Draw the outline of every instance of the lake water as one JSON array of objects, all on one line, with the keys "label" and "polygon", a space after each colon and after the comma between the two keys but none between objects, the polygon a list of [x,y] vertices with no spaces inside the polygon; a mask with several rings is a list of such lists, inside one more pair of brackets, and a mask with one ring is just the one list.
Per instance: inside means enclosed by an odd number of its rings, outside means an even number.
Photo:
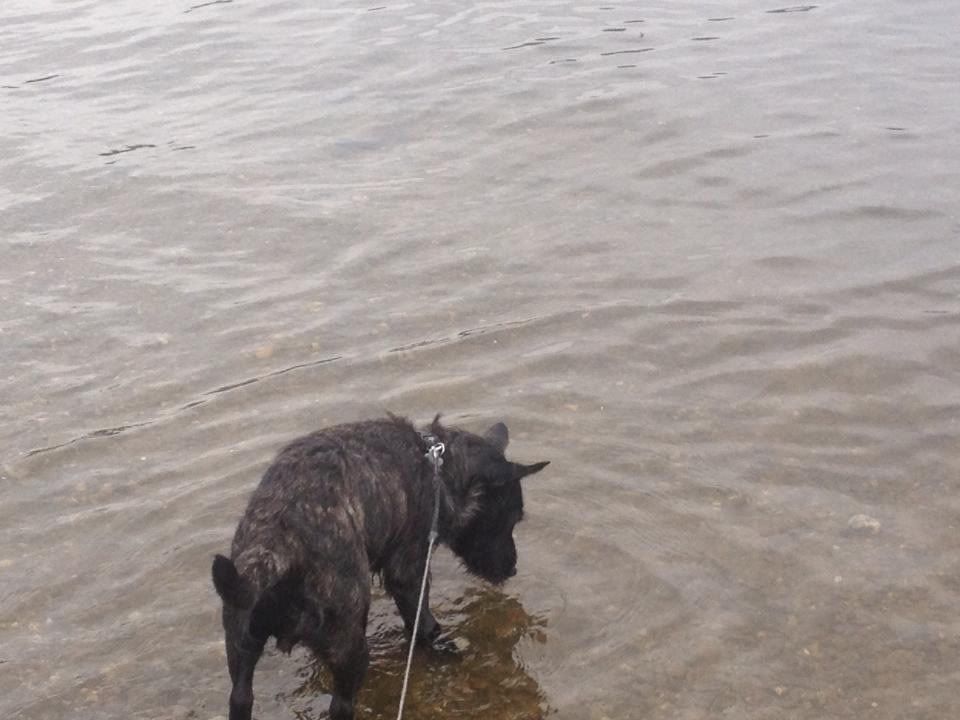
[{"label": "lake water", "polygon": [[[437,411],[471,430],[507,421],[515,460],[553,460],[527,487],[528,520],[518,529],[519,574],[500,591],[466,577],[446,550],[434,562],[437,617],[468,645],[457,661],[422,656],[415,668],[407,717],[588,720],[952,718],[960,714],[960,64],[957,3],[835,0],[792,6],[769,2],[419,2],[3,0],[0,24],[0,717],[202,720],[225,716],[228,684],[210,559],[228,545],[246,498],[274,453],[290,439],[326,424],[397,412],[425,422]],[[257,718],[326,718],[328,679],[301,650],[289,658],[272,653],[257,669]],[[397,614],[380,593],[369,629],[374,659],[361,699],[360,718],[394,718],[405,649]]]}]

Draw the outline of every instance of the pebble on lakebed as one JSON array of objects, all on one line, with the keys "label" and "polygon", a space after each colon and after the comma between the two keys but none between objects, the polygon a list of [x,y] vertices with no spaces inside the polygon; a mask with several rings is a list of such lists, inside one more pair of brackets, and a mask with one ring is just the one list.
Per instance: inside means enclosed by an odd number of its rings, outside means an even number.
[{"label": "pebble on lakebed", "polygon": [[848,528],[853,530],[864,531],[878,532],[881,527],[880,521],[872,517],[865,514],[857,514],[848,519]]}]

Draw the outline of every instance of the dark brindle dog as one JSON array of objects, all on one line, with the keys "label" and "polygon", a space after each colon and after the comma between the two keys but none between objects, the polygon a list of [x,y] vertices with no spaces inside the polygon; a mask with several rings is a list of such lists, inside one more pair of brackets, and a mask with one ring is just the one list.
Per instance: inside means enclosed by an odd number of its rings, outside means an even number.
[{"label": "dark brindle dog", "polygon": [[[330,666],[334,684],[330,713],[332,720],[350,720],[354,715],[354,701],[369,662],[365,632],[371,593],[371,573],[379,573],[398,608],[409,633],[413,627],[434,507],[433,463],[425,455],[429,445],[406,419],[393,418],[336,426],[299,438],[280,452],[254,492],[232,542],[232,559],[217,555],[212,566],[213,583],[222,600],[227,660],[231,681],[230,720],[251,719],[254,670],[268,639],[275,636],[278,649],[288,652],[301,642]],[[522,466],[504,459],[509,431],[503,423],[492,426],[484,436],[442,426],[436,418],[429,431],[444,446],[438,535],[476,576],[498,584],[515,574],[517,554],[512,532],[524,513],[520,479],[541,470],[548,462]],[[417,641],[430,644],[441,633],[425,594]]]}]

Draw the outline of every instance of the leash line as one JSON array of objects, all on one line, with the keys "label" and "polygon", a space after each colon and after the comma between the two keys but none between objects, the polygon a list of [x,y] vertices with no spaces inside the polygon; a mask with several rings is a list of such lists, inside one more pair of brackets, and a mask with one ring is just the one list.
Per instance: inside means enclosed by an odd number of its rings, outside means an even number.
[{"label": "leash line", "polygon": [[432,521],[429,536],[425,564],[410,643],[399,704],[397,720],[402,720],[403,713],[419,626],[429,572],[432,554],[438,534],[438,523],[440,499],[440,469],[445,448],[444,443],[434,442],[427,452],[433,463],[433,475],[435,498]]}]

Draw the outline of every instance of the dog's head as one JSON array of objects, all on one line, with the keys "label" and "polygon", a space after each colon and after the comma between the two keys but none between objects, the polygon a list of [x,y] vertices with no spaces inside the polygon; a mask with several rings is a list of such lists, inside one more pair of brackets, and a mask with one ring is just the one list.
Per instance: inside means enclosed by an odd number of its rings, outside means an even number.
[{"label": "dog's head", "polygon": [[521,479],[543,469],[549,461],[525,465],[509,461],[503,456],[509,440],[508,428],[502,423],[497,423],[482,436],[460,430],[442,427],[436,419],[431,428],[434,435],[445,444],[444,465],[445,482],[449,493],[447,511],[449,515],[448,536],[444,539],[470,572],[492,583],[500,584],[516,574],[517,552],[513,534],[516,524],[523,519],[524,510]]}]

